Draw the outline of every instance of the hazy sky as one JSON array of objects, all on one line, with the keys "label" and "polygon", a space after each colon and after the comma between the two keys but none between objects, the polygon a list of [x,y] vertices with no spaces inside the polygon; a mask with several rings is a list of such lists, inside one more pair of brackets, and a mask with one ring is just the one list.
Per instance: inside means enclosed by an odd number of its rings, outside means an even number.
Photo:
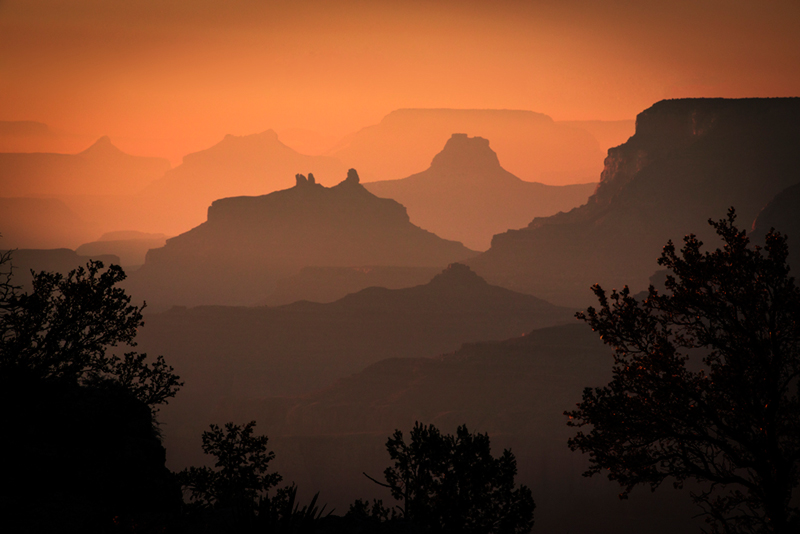
[{"label": "hazy sky", "polygon": [[0,0],[0,120],[37,120],[66,131],[90,135],[109,134],[118,146],[136,154],[169,156],[210,146],[226,133],[247,134],[269,129],[305,128],[336,137],[376,122],[390,110],[407,107],[507,108],[544,112],[556,119],[629,119],[659,99],[695,96],[800,96],[800,3],[796,0],[591,1],[559,0],[516,2],[425,1],[421,2],[210,0]]}]

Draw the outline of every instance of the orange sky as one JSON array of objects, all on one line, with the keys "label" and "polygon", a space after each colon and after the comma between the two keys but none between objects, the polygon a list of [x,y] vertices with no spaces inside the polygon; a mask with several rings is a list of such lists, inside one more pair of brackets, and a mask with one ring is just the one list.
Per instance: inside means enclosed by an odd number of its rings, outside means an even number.
[{"label": "orange sky", "polygon": [[91,137],[109,134],[117,146],[132,154],[166,156],[177,164],[183,154],[216,144],[225,133],[246,134],[272,129],[302,128],[337,137],[373,123],[394,109],[409,107],[505,108],[541,111],[557,119],[629,119],[659,99],[694,96],[800,96],[800,1],[695,0],[683,2],[567,0],[508,2],[432,1],[417,2],[261,0],[0,0],[0,120],[38,120],[60,130]]}]

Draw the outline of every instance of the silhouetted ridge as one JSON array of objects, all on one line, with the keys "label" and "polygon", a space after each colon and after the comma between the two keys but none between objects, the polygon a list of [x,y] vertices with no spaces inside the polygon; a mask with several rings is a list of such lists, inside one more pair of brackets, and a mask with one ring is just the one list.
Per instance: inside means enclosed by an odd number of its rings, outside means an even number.
[{"label": "silhouetted ridge", "polygon": [[461,288],[466,287],[482,287],[490,285],[486,281],[466,265],[461,263],[452,263],[445,270],[433,277],[429,284],[435,286],[444,287],[444,286]]},{"label": "silhouetted ridge", "polygon": [[253,304],[266,298],[274,289],[276,280],[290,276],[307,266],[346,267],[358,266],[441,267],[476,254],[458,242],[445,240],[410,223],[406,209],[394,200],[378,198],[361,185],[356,169],[350,169],[345,180],[332,188],[317,184],[312,175],[296,174],[294,187],[265,195],[224,198],[214,201],[209,208],[206,222],[168,241],[164,247],[148,251],[143,269],[131,278],[149,302],[156,301],[165,304]]},{"label": "silhouetted ridge", "polygon": [[102,136],[93,144],[85,150],[79,153],[80,155],[91,158],[96,157],[106,158],[107,157],[130,157],[114,145],[113,145],[109,136]]},{"label": "silhouetted ridge", "polygon": [[481,137],[470,137],[462,133],[454,133],[447,142],[442,151],[435,156],[431,163],[431,169],[445,169],[456,172],[468,170],[487,170],[496,171],[501,168],[497,155],[489,146],[489,140]]},{"label": "silhouetted ridge", "polygon": [[723,218],[732,205],[736,208],[739,224],[748,227],[774,195],[796,182],[800,159],[800,98],[774,98],[770,99],[684,99],[658,102],[637,117],[637,132],[625,143],[609,150],[599,187],[586,204],[567,213],[532,220],[528,227],[496,235],[488,252],[468,263],[489,282],[544,297],[550,301],[581,306],[593,302],[589,289],[594,283],[617,288],[627,284],[635,290],[644,289],[656,267],[654,260],[670,238],[678,245],[685,234],[694,233],[710,246],[718,241],[706,220]]}]

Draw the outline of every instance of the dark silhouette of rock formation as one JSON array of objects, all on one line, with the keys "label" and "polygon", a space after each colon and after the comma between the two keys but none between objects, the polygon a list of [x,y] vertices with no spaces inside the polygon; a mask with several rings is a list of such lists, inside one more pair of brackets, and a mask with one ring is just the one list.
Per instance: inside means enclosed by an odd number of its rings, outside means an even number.
[{"label": "dark silhouette of rock formation", "polygon": [[383,358],[433,356],[457,349],[462,343],[486,339],[502,339],[518,335],[535,327],[572,322],[573,311],[552,305],[537,298],[489,285],[463,265],[454,264],[424,285],[396,290],[372,287],[328,304],[301,302],[279,307],[220,307],[174,308],[166,312],[147,315],[145,328],[136,336],[140,352],[169,354],[170,363],[185,382],[180,394],[163,409],[160,417],[170,429],[167,448],[176,451],[195,450],[197,437],[213,415],[214,408],[223,397],[257,397],[299,394],[330,385],[334,381]]},{"label": "dark silhouette of rock formation", "polygon": [[240,136],[227,135],[221,142],[205,150],[186,155],[181,165],[171,170],[141,193],[142,200],[156,211],[148,214],[152,224],[168,233],[177,234],[202,223],[207,207],[215,200],[228,197],[259,195],[293,186],[291,178],[298,169],[311,169],[323,183],[330,185],[347,169],[336,158],[321,156],[307,156],[299,153],[281,143],[274,131],[268,130],[259,134]]},{"label": "dark silhouette of rock formation", "polygon": [[365,187],[377,196],[394,199],[407,207],[411,219],[414,223],[447,239],[457,240],[474,249],[487,250],[493,235],[510,229],[524,227],[534,217],[551,215],[583,204],[596,187],[595,183],[564,186],[550,186],[539,183],[525,182],[502,168],[496,154],[489,146],[489,140],[479,137],[470,138],[465,134],[453,134],[445,145],[443,150],[435,156],[427,170],[399,180],[366,183]]},{"label": "dark silhouette of rock formation", "polygon": [[361,265],[441,267],[476,254],[459,243],[445,240],[410,223],[404,207],[393,200],[377,198],[361,185],[356,171],[351,169],[343,183],[328,188],[297,174],[295,187],[256,197],[239,197],[217,200],[208,209],[208,220],[192,230],[168,240],[165,247],[148,252],[145,264],[131,279],[130,290],[153,303],[190,305],[207,304],[251,304],[262,300],[273,291],[276,280],[289,276],[308,266],[348,267]]},{"label": "dark silhouette of rock formation", "polygon": [[526,228],[496,235],[490,250],[468,263],[491,283],[533,294],[561,304],[585,305],[593,302],[590,286],[597,282],[608,289],[628,284],[635,290],[645,289],[649,277],[657,268],[655,261],[669,238],[679,244],[686,233],[694,232],[710,246],[716,246],[713,232],[706,220],[724,218],[729,207],[735,206],[741,226],[749,226],[766,204],[780,191],[797,182],[797,169],[800,165],[800,98],[779,98],[771,99],[685,99],[659,102],[638,115],[636,133],[628,142],[609,151],[598,188],[586,204],[567,213],[533,220]]},{"label": "dark silhouette of rock formation", "polygon": [[369,287],[383,287],[389,289],[400,289],[425,284],[441,269],[434,267],[361,266],[355,267],[304,267],[296,274],[277,281],[275,291],[258,304],[274,306],[288,304],[302,300],[323,303],[333,302],[348,295]]},{"label": "dark silhouette of rock formation", "polygon": [[383,118],[379,124],[367,127],[345,138],[331,153],[347,165],[359,168],[364,181],[392,180],[404,178],[425,169],[453,132],[460,132],[491,139],[494,147],[503,156],[503,167],[525,180],[563,184],[593,182],[602,168],[603,153],[596,139],[584,129],[556,123],[548,115],[522,110],[439,109],[402,109],[394,111]]},{"label": "dark silhouette of rock formation", "polygon": [[166,159],[133,156],[124,153],[114,146],[108,136],[103,136],[87,149],[78,154],[32,153],[0,153],[0,189],[6,197],[45,195],[52,196],[77,195],[122,195],[137,193],[171,167]]}]

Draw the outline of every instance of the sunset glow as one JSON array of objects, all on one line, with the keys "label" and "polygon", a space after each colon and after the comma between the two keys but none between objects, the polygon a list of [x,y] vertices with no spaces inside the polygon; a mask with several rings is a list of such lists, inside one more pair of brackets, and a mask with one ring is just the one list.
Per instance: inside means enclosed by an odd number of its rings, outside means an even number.
[{"label": "sunset glow", "polygon": [[2,140],[1,150],[78,152],[102,135],[109,135],[120,149],[134,155],[167,157],[175,166],[184,154],[209,147],[227,134],[242,135],[273,129],[304,148],[324,147],[326,142],[376,122],[397,108],[483,108],[526,109],[545,113],[557,120],[633,119],[636,113],[663,98],[715,96],[787,96],[800,93],[800,35],[796,30],[800,6],[794,1],[612,2],[351,2],[235,0],[223,3],[207,0],[111,2],[103,0],[0,0],[0,120],[36,120],[70,136],[57,140]]}]

